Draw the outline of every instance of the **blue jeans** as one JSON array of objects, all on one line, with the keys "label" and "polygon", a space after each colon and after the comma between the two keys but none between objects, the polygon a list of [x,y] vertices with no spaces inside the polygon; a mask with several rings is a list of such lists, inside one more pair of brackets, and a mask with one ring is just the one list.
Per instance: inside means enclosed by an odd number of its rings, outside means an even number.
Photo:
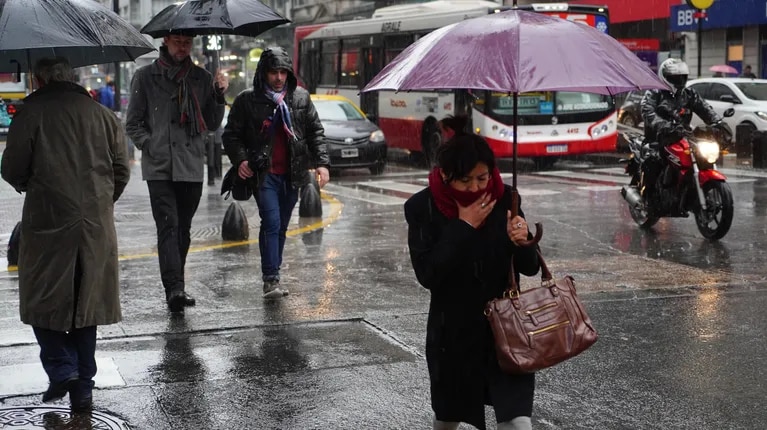
[{"label": "blue jeans", "polygon": [[262,276],[263,281],[274,281],[280,279],[279,271],[281,265],[284,246],[286,238],[286,233],[292,212],[298,200],[298,190],[292,188],[288,175],[277,175],[268,173],[255,196],[259,211],[259,215],[261,219],[259,235],[259,248],[261,256]]},{"label": "blue jeans", "polygon": [[54,331],[37,327],[32,327],[40,348],[40,359],[44,369],[48,376],[51,383],[59,383],[73,377],[85,382],[90,382],[97,372],[95,353],[97,330],[97,326],[89,326],[65,332]]}]

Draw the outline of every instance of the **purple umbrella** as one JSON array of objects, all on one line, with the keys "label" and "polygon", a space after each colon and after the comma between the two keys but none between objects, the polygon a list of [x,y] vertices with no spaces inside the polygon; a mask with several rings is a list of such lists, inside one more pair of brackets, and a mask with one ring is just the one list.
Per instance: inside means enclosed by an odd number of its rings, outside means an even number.
[{"label": "purple umbrella", "polygon": [[[519,92],[538,91],[565,91],[597,93],[610,95],[641,89],[669,89],[644,62],[613,38],[587,25],[541,14],[513,9],[467,20],[437,29],[422,38],[402,52],[377,75],[362,91],[387,90],[415,90],[470,89],[513,93],[513,187],[516,191],[517,169],[517,97]],[[540,239],[541,227],[536,223],[539,228],[535,238]]]},{"label": "purple umbrella", "polygon": [[509,10],[445,26],[428,34],[402,52],[375,77],[362,91],[393,90],[471,89],[504,92],[553,91],[567,91],[614,94],[635,90],[667,87],[644,62],[613,38],[587,25],[532,12]]}]

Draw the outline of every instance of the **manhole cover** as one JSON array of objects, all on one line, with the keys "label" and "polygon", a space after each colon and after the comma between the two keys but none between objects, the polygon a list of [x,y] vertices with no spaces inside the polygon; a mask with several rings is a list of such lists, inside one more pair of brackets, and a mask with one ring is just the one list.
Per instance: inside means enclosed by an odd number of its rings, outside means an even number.
[{"label": "manhole cover", "polygon": [[0,429],[22,429],[26,430],[41,429],[54,429],[58,430],[71,429],[116,430],[126,430],[131,428],[122,420],[97,411],[87,414],[81,414],[71,415],[69,408],[61,407],[34,407],[0,408]]}]

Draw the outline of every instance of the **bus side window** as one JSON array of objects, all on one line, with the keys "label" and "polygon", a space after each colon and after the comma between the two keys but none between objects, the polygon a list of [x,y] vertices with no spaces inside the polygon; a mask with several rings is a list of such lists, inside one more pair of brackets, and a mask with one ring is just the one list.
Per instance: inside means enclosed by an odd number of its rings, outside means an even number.
[{"label": "bus side window", "polygon": [[320,76],[319,85],[335,86],[338,85],[338,78],[339,54],[338,50],[339,46],[338,40],[326,40],[322,42],[321,49],[321,59]]},{"label": "bus side window", "polygon": [[360,66],[359,62],[360,40],[358,37],[353,39],[343,39],[341,42],[341,61],[339,85],[342,86],[352,86],[356,88],[359,87],[358,82]]},{"label": "bus side window", "polygon": [[384,38],[385,58],[384,64],[388,64],[401,52],[413,42],[413,34],[396,34],[394,35],[386,35]]}]

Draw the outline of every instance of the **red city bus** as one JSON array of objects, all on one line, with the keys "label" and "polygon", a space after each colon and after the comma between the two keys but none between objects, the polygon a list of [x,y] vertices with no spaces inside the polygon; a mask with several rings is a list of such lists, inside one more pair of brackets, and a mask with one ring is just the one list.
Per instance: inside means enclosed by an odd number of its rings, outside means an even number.
[{"label": "red city bus", "polygon": [[[429,2],[391,6],[376,10],[372,18],[295,27],[295,71],[310,92],[321,94],[338,94],[358,102],[365,113],[376,120],[386,136],[388,146],[422,154],[431,162],[441,139],[437,121],[447,115],[470,114],[473,129],[487,140],[498,157],[511,157],[512,100],[509,94],[486,91],[424,91],[400,92],[386,91],[359,93],[361,89],[387,64],[408,46],[430,31],[459,21],[510,9],[493,2],[481,1],[437,0]],[[534,157],[541,166],[552,165],[558,156],[587,153],[615,151],[617,141],[617,122],[615,105],[612,97],[598,94],[574,92],[535,92],[519,94],[518,156]],[[579,22],[595,27],[604,32],[608,31],[608,10],[604,7],[551,3],[525,5],[520,8]]]}]

